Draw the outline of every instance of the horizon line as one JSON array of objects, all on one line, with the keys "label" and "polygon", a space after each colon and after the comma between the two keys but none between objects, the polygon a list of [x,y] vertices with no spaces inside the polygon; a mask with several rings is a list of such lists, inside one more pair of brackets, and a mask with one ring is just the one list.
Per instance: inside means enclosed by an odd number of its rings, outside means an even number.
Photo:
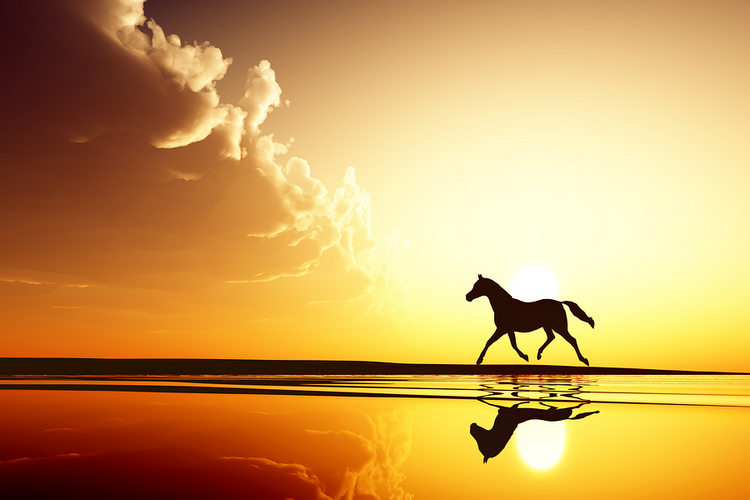
[{"label": "horizon line", "polygon": [[222,358],[166,358],[160,357],[136,358],[83,357],[0,357],[0,375],[210,375],[750,375],[746,372],[619,367],[601,367],[537,364],[485,364],[481,365],[454,363],[415,363],[357,360],[266,359]]}]

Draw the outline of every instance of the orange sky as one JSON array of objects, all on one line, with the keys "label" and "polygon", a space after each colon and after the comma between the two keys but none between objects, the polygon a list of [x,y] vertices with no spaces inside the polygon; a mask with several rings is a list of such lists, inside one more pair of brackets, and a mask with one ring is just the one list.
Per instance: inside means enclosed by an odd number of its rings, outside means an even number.
[{"label": "orange sky", "polygon": [[[158,356],[361,359],[426,362],[472,362],[493,329],[486,302],[467,304],[463,298],[479,272],[507,286],[517,269],[536,264],[550,270],[559,282],[560,299],[577,301],[598,323],[595,331],[571,318],[571,331],[594,365],[749,370],[748,199],[750,36],[744,24],[750,7],[740,2],[516,3],[440,3],[282,2],[263,7],[225,2],[146,2],[125,1],[53,1],[12,7],[16,27],[2,35],[8,49],[4,82],[0,172],[0,327],[4,356]],[[571,347],[558,339],[546,350],[546,363],[576,363]],[[489,363],[520,361],[504,339],[487,353]],[[521,348],[532,353],[544,339],[543,332],[520,335]]]}]

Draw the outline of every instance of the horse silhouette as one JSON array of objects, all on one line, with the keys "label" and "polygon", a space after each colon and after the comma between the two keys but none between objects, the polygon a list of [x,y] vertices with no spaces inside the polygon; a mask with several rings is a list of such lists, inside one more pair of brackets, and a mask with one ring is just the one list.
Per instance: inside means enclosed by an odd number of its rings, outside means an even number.
[{"label": "horse silhouette", "polygon": [[573,410],[577,409],[588,402],[583,402],[573,407],[565,408],[557,408],[545,403],[541,403],[549,408],[544,409],[538,408],[519,408],[519,405],[529,401],[524,401],[509,407],[497,406],[498,412],[491,429],[486,429],[475,423],[470,424],[470,433],[477,443],[479,451],[483,456],[483,463],[498,455],[506,446],[519,424],[529,420],[556,421],[581,419],[600,411],[585,412],[572,416]]},{"label": "horse silhouette", "polygon": [[494,321],[497,328],[487,342],[475,363],[480,365],[488,348],[503,335],[508,334],[511,345],[521,358],[528,362],[528,356],[519,349],[516,343],[515,332],[529,332],[542,327],[548,336],[538,351],[536,359],[541,359],[542,352],[553,339],[555,331],[573,346],[575,350],[579,360],[588,366],[590,362],[580,352],[576,339],[568,331],[566,314],[562,304],[567,305],[575,317],[587,323],[594,329],[594,320],[585,313],[576,303],[569,301],[559,301],[552,299],[544,299],[532,302],[525,302],[514,298],[497,283],[479,274],[478,278],[471,291],[466,294],[466,300],[470,302],[483,295],[488,298],[494,312]]}]

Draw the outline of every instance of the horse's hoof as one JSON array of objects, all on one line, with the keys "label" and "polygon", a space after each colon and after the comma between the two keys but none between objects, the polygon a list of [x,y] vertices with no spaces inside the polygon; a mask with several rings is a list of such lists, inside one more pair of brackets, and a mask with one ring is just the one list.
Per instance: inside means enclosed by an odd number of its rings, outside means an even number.
[{"label": "horse's hoof", "polygon": [[582,359],[582,362],[587,366],[589,366],[589,362],[587,358],[583,358],[585,359]]},{"label": "horse's hoof", "polygon": [[476,364],[479,365],[481,364],[483,360],[481,359],[483,358],[479,358],[478,360],[477,358]]},{"label": "horse's hoof", "polygon": [[527,362],[529,361],[528,355],[523,355],[522,358],[523,359]]},{"label": "horse's hoof", "polygon": [[537,360],[540,360],[541,358],[541,353],[538,353],[537,356]]}]

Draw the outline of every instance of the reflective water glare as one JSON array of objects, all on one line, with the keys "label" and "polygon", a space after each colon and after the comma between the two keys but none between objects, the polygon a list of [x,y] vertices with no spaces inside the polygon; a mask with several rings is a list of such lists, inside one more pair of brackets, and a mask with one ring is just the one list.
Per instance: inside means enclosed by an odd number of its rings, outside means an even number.
[{"label": "reflective water glare", "polygon": [[750,461],[750,378],[725,376],[473,377],[439,376],[397,377],[11,377],[0,381],[0,484],[3,498],[174,498],[625,498],[747,498],[747,466]]}]

